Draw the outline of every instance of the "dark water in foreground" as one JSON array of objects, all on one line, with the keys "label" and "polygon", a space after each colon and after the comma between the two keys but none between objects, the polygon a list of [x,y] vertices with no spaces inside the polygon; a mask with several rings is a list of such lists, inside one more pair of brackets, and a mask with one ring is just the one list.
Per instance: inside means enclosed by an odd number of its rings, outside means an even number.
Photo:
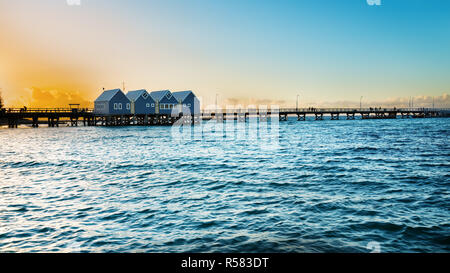
[{"label": "dark water in foreground", "polygon": [[215,132],[204,133],[203,139],[172,141],[171,127],[85,128],[0,129],[0,252],[43,252],[276,252],[369,252],[368,243],[383,252],[450,252],[450,150],[449,145],[450,119],[404,120],[380,120],[284,122],[279,125],[279,147],[267,149],[257,141],[222,137]]}]

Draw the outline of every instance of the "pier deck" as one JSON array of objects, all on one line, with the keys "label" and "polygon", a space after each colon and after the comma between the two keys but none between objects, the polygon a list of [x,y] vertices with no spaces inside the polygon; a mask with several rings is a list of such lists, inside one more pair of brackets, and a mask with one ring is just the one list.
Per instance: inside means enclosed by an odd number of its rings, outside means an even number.
[{"label": "pier deck", "polygon": [[227,119],[228,118],[248,118],[249,116],[270,117],[278,116],[281,121],[287,121],[288,116],[296,116],[299,121],[303,121],[306,120],[306,116],[311,116],[315,117],[315,120],[323,120],[325,116],[330,116],[330,120],[338,120],[342,117],[353,120],[358,116],[362,119],[394,119],[398,117],[405,118],[417,118],[440,117],[446,117],[450,116],[450,109],[420,108],[282,108],[280,109],[237,109],[215,110],[207,110],[202,112],[202,116],[204,119],[219,118]]},{"label": "pier deck", "polygon": [[232,120],[245,121],[249,118],[256,117],[260,119],[268,119],[278,117],[280,121],[287,121],[289,116],[296,116],[298,121],[305,121],[307,116],[313,116],[315,120],[324,120],[324,116],[329,116],[331,120],[338,120],[342,118],[349,120],[353,120],[359,117],[362,119],[386,119],[407,118],[415,118],[450,117],[450,109],[446,108],[357,108],[292,108],[270,109],[228,109],[206,110],[202,111],[200,115],[173,115],[156,114],[150,115],[98,115],[91,109],[53,108],[5,108],[0,110],[0,122],[6,120],[9,128],[17,128],[19,124],[31,124],[32,127],[39,127],[39,125],[47,123],[49,127],[57,127],[63,120],[71,126],[78,126],[80,121],[85,126],[118,126],[141,125],[171,125],[182,118],[183,123],[196,123],[202,120],[208,120],[212,119],[221,120]]}]

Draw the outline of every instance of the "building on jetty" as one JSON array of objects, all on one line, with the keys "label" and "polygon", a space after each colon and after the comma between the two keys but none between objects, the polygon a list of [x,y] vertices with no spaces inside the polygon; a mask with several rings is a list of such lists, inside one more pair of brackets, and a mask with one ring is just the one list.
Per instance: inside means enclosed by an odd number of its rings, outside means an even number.
[{"label": "building on jetty", "polygon": [[159,114],[170,115],[174,112],[171,111],[178,105],[178,101],[177,100],[172,94],[170,90],[163,90],[161,91],[154,91],[150,93],[150,95],[155,102],[155,114]]},{"label": "building on jetty", "polygon": [[173,96],[177,99],[179,106],[178,111],[179,109],[180,114],[192,114],[196,115],[200,114],[200,102],[199,100],[191,90],[187,90],[189,91],[183,91],[173,92]]},{"label": "building on jetty", "polygon": [[155,114],[155,107],[156,103],[155,101],[145,89],[140,90],[130,91],[126,94],[131,103],[131,114],[134,115],[144,115]]},{"label": "building on jetty", "polygon": [[131,114],[131,102],[121,89],[115,89],[111,90],[106,90],[95,100],[94,105],[94,113],[98,115],[127,115]]},{"label": "building on jetty", "polygon": [[11,128],[16,128],[21,124],[29,124],[36,129],[47,120],[49,127],[58,127],[61,123],[66,123],[71,126],[78,126],[80,120],[86,126],[127,126],[131,125],[142,126],[183,124],[198,124],[203,120],[215,119],[218,123],[227,120],[236,120],[240,122],[245,122],[250,119],[264,121],[276,119],[280,121],[288,121],[288,117],[297,117],[297,121],[305,121],[307,116],[312,116],[316,120],[324,120],[327,115],[330,120],[380,119],[450,117],[450,109],[446,108],[280,108],[276,107],[272,109],[265,108],[200,110],[200,101],[191,90],[173,93],[169,90],[156,91],[149,93],[145,89],[130,91],[126,96],[121,89],[105,90],[95,101],[95,109],[80,108],[76,105],[70,105],[70,108],[0,108],[0,125],[4,124]]}]

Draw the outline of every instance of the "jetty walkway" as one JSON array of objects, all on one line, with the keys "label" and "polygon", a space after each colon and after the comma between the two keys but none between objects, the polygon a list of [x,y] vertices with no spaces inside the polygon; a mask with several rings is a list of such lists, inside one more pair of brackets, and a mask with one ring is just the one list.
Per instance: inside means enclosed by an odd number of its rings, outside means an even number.
[{"label": "jetty walkway", "polygon": [[419,118],[450,117],[450,108],[292,108],[270,109],[223,109],[203,110],[199,115],[189,115],[177,114],[173,115],[161,114],[139,115],[130,114],[124,115],[101,115],[94,113],[94,109],[82,108],[27,108],[4,108],[0,109],[0,122],[7,123],[9,128],[16,128],[21,124],[31,124],[31,126],[37,128],[41,124],[47,123],[49,127],[58,127],[61,123],[65,123],[71,126],[77,126],[81,123],[85,126],[124,126],[139,125],[143,126],[160,125],[171,125],[178,121],[185,123],[197,123],[201,120],[236,120],[245,122],[249,118],[258,118],[262,120],[278,117],[280,121],[287,121],[289,116],[294,116],[299,121],[305,121],[307,116],[312,116],[316,120],[323,120],[327,117],[332,120],[338,120],[342,118],[349,120],[359,119],[385,119],[408,118]]}]

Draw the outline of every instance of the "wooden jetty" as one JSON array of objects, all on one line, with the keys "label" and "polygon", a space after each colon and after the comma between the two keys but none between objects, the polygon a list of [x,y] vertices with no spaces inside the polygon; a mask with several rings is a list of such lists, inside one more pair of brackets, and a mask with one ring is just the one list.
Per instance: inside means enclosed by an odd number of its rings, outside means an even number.
[{"label": "wooden jetty", "polygon": [[82,119],[86,125],[86,123],[93,124],[93,118],[94,116],[92,110],[88,109],[59,108],[13,108],[5,109],[5,108],[0,110],[0,119],[6,119],[9,128],[17,128],[19,124],[31,124],[35,128],[39,127],[39,125],[43,123],[42,120],[45,119],[49,127],[58,127],[62,119],[67,119],[73,127],[78,125],[78,120]]},{"label": "wooden jetty", "polygon": [[246,120],[247,118],[256,116],[262,119],[267,118],[272,118],[278,116],[280,121],[287,121],[289,116],[296,116],[298,121],[305,121],[307,116],[313,116],[315,120],[324,120],[324,116],[329,116],[331,120],[340,120],[342,117],[348,120],[355,120],[358,116],[362,119],[395,119],[399,117],[404,118],[420,118],[443,117],[450,117],[450,109],[442,108],[438,109],[430,108],[282,108],[280,109],[239,109],[213,110],[203,111],[202,114],[203,119],[229,119]]},{"label": "wooden jetty", "polygon": [[385,119],[408,118],[417,118],[450,117],[450,109],[446,108],[435,109],[431,108],[322,108],[293,108],[271,109],[232,109],[206,110],[202,111],[200,115],[176,115],[174,116],[166,114],[140,115],[101,115],[94,113],[93,109],[81,108],[4,108],[0,110],[0,121],[7,121],[8,128],[17,128],[19,124],[31,124],[32,127],[37,128],[41,124],[47,123],[49,127],[57,127],[63,122],[71,126],[78,126],[80,122],[85,126],[129,126],[134,125],[141,126],[172,125],[178,121],[184,124],[194,124],[200,122],[200,120],[209,120],[214,119],[218,121],[225,120],[236,120],[244,122],[250,118],[256,117],[262,120],[278,117],[280,121],[287,121],[289,116],[294,116],[299,121],[305,121],[307,116],[312,116],[316,120],[324,120],[326,115],[331,120],[338,120],[342,118],[349,120],[362,119]]}]

